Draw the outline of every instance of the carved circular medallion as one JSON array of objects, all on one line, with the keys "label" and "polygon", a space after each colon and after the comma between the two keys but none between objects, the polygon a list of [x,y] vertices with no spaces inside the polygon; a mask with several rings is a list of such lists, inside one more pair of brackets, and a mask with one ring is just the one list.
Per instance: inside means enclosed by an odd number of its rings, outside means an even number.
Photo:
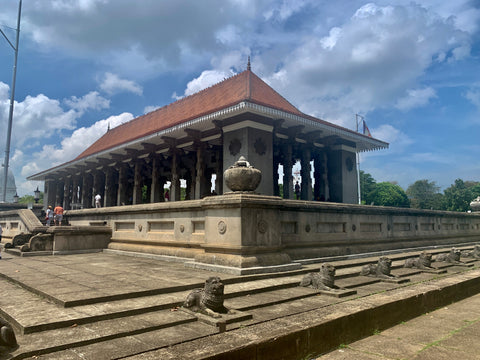
[{"label": "carved circular medallion", "polygon": [[258,155],[264,155],[266,152],[266,145],[262,139],[261,138],[257,138],[254,144],[254,146],[255,150]]},{"label": "carved circular medallion", "polygon": [[264,220],[260,220],[257,225],[258,231],[262,234],[266,233],[268,228],[268,223]]},{"label": "carved circular medallion", "polygon": [[241,141],[236,138],[230,142],[229,149],[231,155],[234,156],[238,154],[239,153],[242,146]]},{"label": "carved circular medallion", "polygon": [[352,226],[352,231],[356,231],[356,226],[354,223]]},{"label": "carved circular medallion", "polygon": [[226,230],[227,230],[227,226],[225,222],[223,221],[219,221],[218,226],[218,232],[221,234],[225,234]]},{"label": "carved circular medallion", "polygon": [[185,229],[185,227],[182,223],[182,226],[181,224],[179,228],[181,233],[183,233]]},{"label": "carved circular medallion", "polygon": [[346,167],[349,172],[353,170],[353,163],[354,165],[352,158],[348,157],[346,160]]},{"label": "carved circular medallion", "polygon": [[311,228],[310,224],[308,224],[305,226],[305,230],[308,234],[311,230]]}]

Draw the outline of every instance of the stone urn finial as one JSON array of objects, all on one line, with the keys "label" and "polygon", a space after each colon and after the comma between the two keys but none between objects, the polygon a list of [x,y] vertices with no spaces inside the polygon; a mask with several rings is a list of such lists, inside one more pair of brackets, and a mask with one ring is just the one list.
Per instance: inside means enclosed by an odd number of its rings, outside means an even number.
[{"label": "stone urn finial", "polygon": [[230,166],[224,173],[224,177],[227,187],[233,191],[253,191],[257,188],[260,183],[261,179],[261,171],[252,167],[245,157],[241,156],[238,161],[236,161],[234,165]]},{"label": "stone urn finial", "polygon": [[479,196],[471,202],[470,205],[472,212],[480,212],[480,196]]}]

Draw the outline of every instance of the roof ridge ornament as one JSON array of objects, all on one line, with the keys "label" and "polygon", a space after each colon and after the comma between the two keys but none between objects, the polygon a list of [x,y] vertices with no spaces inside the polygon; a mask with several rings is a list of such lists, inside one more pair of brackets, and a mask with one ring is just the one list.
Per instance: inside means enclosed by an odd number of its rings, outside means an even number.
[{"label": "roof ridge ornament", "polygon": [[251,71],[251,67],[250,56],[248,56],[247,69],[249,71]]}]

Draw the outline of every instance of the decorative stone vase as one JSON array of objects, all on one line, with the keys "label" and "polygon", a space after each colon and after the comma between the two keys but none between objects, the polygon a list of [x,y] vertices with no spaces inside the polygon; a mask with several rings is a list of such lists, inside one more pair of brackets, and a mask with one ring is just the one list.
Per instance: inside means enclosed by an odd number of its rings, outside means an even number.
[{"label": "decorative stone vase", "polygon": [[249,163],[242,155],[236,163],[228,168],[224,173],[224,179],[227,187],[233,191],[253,191],[257,188],[260,183],[261,179],[261,171],[252,167]]},{"label": "decorative stone vase", "polygon": [[480,196],[479,196],[470,203],[470,205],[472,212],[480,212]]}]

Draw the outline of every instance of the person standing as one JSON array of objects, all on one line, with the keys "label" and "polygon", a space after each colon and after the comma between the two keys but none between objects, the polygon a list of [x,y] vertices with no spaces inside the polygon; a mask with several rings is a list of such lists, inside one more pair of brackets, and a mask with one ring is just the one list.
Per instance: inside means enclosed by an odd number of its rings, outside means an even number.
[{"label": "person standing", "polygon": [[51,221],[54,216],[52,208],[52,206],[48,206],[47,210],[46,211],[46,225],[49,226],[51,225]]},{"label": "person standing", "polygon": [[62,222],[64,209],[59,205],[58,205],[54,208],[54,212],[55,216],[54,218],[55,222],[55,225],[61,226]]},{"label": "person standing", "polygon": [[297,201],[299,198],[300,200],[300,185],[298,181],[296,181],[295,188],[295,193]]},{"label": "person standing", "polygon": [[95,204],[96,208],[100,208],[101,206],[101,195],[99,194],[98,193],[95,197]]}]

